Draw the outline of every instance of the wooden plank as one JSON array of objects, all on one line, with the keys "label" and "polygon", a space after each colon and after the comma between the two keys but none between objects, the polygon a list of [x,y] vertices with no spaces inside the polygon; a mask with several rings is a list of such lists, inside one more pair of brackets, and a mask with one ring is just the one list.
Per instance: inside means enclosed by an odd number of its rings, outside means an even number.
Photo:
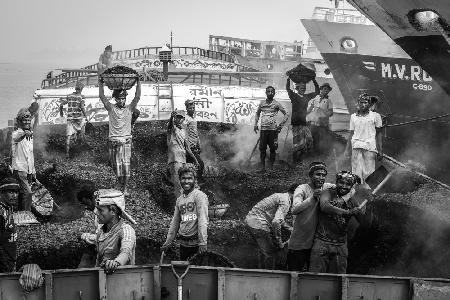
[{"label": "wooden plank", "polygon": [[294,300],[298,299],[298,279],[299,281],[298,273],[294,272],[292,272],[291,275],[290,296],[290,300]]},{"label": "wooden plank", "polygon": [[349,281],[348,277],[344,276],[342,276],[341,281],[342,286],[341,291],[341,300],[348,300],[348,295]]},{"label": "wooden plank", "polygon": [[225,300],[225,283],[226,285],[225,278],[226,280],[225,274],[225,270],[222,268],[218,268],[218,300]]},{"label": "wooden plank", "polygon": [[45,299],[48,300],[53,300],[53,277],[52,273],[46,273],[45,276]]},{"label": "wooden plank", "polygon": [[101,270],[98,270],[99,288],[99,299],[102,300],[107,300],[107,283],[106,274],[104,270],[100,269]]},{"label": "wooden plank", "polygon": [[157,300],[161,300],[161,270],[160,266],[155,266],[153,267],[154,277],[154,283],[153,281],[154,289],[154,299]]}]

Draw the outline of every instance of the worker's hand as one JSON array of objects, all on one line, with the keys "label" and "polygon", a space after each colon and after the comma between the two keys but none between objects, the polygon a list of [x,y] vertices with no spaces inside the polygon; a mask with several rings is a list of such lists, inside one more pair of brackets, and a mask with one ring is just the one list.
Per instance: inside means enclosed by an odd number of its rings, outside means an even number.
[{"label": "worker's hand", "polygon": [[256,124],[254,127],[254,132],[257,134],[259,130],[258,126]]},{"label": "worker's hand", "polygon": [[163,252],[165,252],[170,248],[171,244],[172,243],[165,243],[161,246],[160,250]]},{"label": "worker's hand", "polygon": [[104,80],[102,76],[99,76],[99,77],[98,81],[100,86],[100,84],[103,85],[104,84]]},{"label": "worker's hand", "polygon": [[105,260],[103,264],[103,268],[104,268],[106,273],[109,274],[113,273],[117,268],[121,264],[114,260]]},{"label": "worker's hand", "polygon": [[383,153],[380,151],[378,151],[377,154],[377,159],[378,161],[382,161],[383,157]]},{"label": "worker's hand", "polygon": [[29,139],[33,137],[33,132],[30,130],[25,130],[24,133],[26,138]]},{"label": "worker's hand", "polygon": [[207,251],[207,245],[200,245],[199,248],[198,252],[201,253],[203,253]]},{"label": "worker's hand", "polygon": [[316,189],[313,191],[313,196],[315,199],[319,199],[322,192],[322,189],[320,188]]},{"label": "worker's hand", "polygon": [[276,129],[276,132],[279,134],[281,131],[283,127],[284,126],[278,125]]},{"label": "worker's hand", "polygon": [[357,215],[361,213],[361,209],[359,207],[355,207],[353,208],[348,211],[348,215]]},{"label": "worker's hand", "polygon": [[176,110],[171,113],[171,118],[173,118],[177,115],[177,111]]},{"label": "worker's hand", "polygon": [[344,153],[344,157],[347,159],[350,159],[351,158],[351,154],[349,150],[346,149]]}]

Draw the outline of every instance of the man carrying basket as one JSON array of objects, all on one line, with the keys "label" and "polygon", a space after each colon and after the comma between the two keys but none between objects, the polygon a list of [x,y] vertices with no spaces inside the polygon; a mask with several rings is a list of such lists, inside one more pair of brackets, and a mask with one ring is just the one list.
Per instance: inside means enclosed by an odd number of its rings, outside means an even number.
[{"label": "man carrying basket", "polygon": [[141,96],[141,85],[139,79],[137,79],[135,96],[129,105],[126,105],[126,101],[127,91],[124,89],[114,89],[112,95],[116,103],[113,106],[104,95],[104,81],[101,75],[99,81],[99,96],[108,113],[109,119],[109,144],[110,160],[113,168],[118,178],[121,189],[126,197],[128,196],[127,185],[131,174],[130,170],[131,148],[131,141],[132,137],[131,133],[132,125],[131,126],[133,113],[136,108]]}]

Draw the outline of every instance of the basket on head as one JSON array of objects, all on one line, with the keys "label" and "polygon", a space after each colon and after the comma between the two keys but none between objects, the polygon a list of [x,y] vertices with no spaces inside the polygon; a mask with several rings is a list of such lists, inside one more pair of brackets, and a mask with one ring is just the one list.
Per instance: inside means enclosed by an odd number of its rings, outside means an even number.
[{"label": "basket on head", "polygon": [[316,77],[316,71],[315,67],[313,63],[306,62],[300,64],[294,68],[286,72],[286,74],[290,79],[296,83],[304,82],[306,83],[310,81]]},{"label": "basket on head", "polygon": [[137,81],[139,76],[137,72],[131,68],[124,66],[117,65],[106,70],[100,75],[103,80],[105,84],[108,88],[112,90],[117,89],[123,89],[127,90],[132,88]]}]

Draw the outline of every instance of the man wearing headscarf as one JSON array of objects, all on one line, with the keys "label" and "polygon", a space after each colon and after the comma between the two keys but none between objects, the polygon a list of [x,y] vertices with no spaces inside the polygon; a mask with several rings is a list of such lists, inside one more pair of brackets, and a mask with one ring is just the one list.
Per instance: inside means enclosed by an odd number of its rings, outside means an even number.
[{"label": "man wearing headscarf", "polygon": [[380,160],[382,159],[382,120],[380,114],[377,113],[370,110],[371,104],[371,97],[366,94],[361,94],[358,99],[358,111],[350,116],[350,135],[349,135],[345,152],[345,157],[349,158],[351,157],[352,172],[360,177],[365,185],[365,180],[369,175],[375,171],[375,167],[376,157]]},{"label": "man wearing headscarf", "polygon": [[[17,116],[24,114],[25,112],[29,112],[31,115],[31,122],[33,131],[34,131],[38,123],[39,115],[38,117],[39,110],[39,106],[38,102],[34,101],[30,104],[30,106],[29,107],[25,107],[20,109]],[[18,119],[16,116],[16,126],[18,123]]]},{"label": "man wearing headscarf", "polygon": [[18,181],[20,186],[19,199],[19,210],[25,210],[30,211],[32,202],[32,191],[31,186],[36,180],[36,172],[34,162],[33,137],[33,132],[31,126],[32,114],[28,111],[24,111],[18,115],[18,128],[12,132],[12,167],[14,175]]},{"label": "man wearing headscarf", "polygon": [[312,162],[309,166],[309,177],[310,179],[308,183],[299,185],[294,192],[292,208],[293,222],[293,229],[288,244],[288,249],[287,264],[288,270],[301,272],[308,269],[311,250],[318,220],[319,197],[323,189],[331,187],[331,184],[324,182],[327,174],[327,168],[324,162]]},{"label": "man wearing headscarf", "polygon": [[350,172],[342,171],[336,175],[336,186],[332,188],[326,189],[320,194],[320,208],[317,228],[311,253],[311,260],[310,271],[320,273],[346,273],[348,252],[347,245],[347,233],[349,229],[350,219],[354,216],[361,222],[360,218],[365,214],[365,207],[359,207],[355,200],[353,200],[354,191],[353,187],[357,182],[357,177]]},{"label": "man wearing headscarf", "polygon": [[84,87],[83,83],[77,81],[75,88],[75,92],[67,96],[61,101],[60,106],[60,116],[63,117],[63,106],[66,105],[68,106],[67,112],[66,141],[66,158],[69,158],[70,144],[71,139],[75,136],[78,137],[79,133],[81,138],[84,142],[85,136],[85,126],[87,117],[86,115],[85,108],[84,97],[81,93]]},{"label": "man wearing headscarf", "polygon": [[106,189],[100,189],[95,193],[96,205],[98,212],[98,221],[101,225],[96,232],[96,238],[95,242],[97,250],[96,267],[100,267],[104,268],[106,273],[112,273],[120,266],[135,264],[135,260],[136,238],[135,231],[131,225],[125,222],[126,221],[132,224],[136,224],[136,221],[125,211],[125,198],[122,192],[116,190]]},{"label": "man wearing headscarf", "polygon": [[17,238],[16,225],[13,218],[13,214],[18,208],[18,199],[19,185],[16,179],[10,177],[0,181],[0,273],[13,272],[15,270],[17,247]]},{"label": "man wearing headscarf", "polygon": [[114,59],[112,56],[112,45],[108,45],[105,49],[103,53],[100,55],[98,65],[98,73],[100,74],[104,72],[105,70],[114,66]]}]

